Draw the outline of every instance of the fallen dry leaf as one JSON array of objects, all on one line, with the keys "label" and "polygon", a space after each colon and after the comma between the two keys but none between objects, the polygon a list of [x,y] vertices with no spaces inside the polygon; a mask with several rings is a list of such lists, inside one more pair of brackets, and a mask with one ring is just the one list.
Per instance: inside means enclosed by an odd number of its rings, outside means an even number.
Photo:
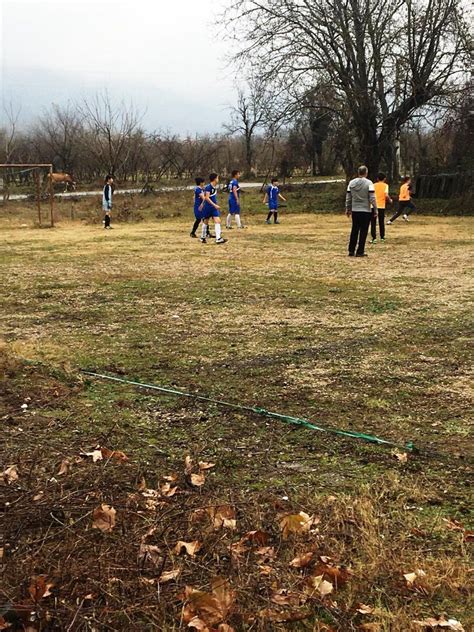
[{"label": "fallen dry leaf", "polygon": [[198,540],[190,542],[178,541],[175,547],[175,551],[177,555],[181,555],[183,547],[186,553],[192,557],[199,551],[202,545]]},{"label": "fallen dry leaf", "polygon": [[3,471],[3,479],[5,483],[10,484],[16,481],[19,477],[18,470],[18,466],[16,465],[12,465],[8,467]]},{"label": "fallen dry leaf", "polygon": [[205,484],[205,475],[201,472],[197,474],[196,473],[192,473],[190,477],[191,484],[196,487],[199,487]]},{"label": "fallen dry leaf", "polygon": [[170,483],[166,482],[160,487],[160,491],[162,495],[166,497],[170,497],[174,496],[178,489],[178,487],[176,486],[172,487]]},{"label": "fallen dry leaf", "polygon": [[308,566],[312,561],[314,557],[314,553],[315,552],[311,551],[304,554],[293,559],[289,564],[291,566],[295,568],[304,568]]},{"label": "fallen dry leaf", "polygon": [[178,479],[178,474],[174,473],[172,473],[172,474],[164,476],[163,475],[163,480],[170,482],[176,482]]},{"label": "fallen dry leaf", "polygon": [[272,593],[271,597],[271,601],[278,605],[300,605],[301,600],[303,596],[298,593],[294,592],[284,589],[280,589]]},{"label": "fallen dry leaf", "polygon": [[44,496],[44,491],[41,491],[33,497],[33,501],[36,502],[37,502],[43,498]]},{"label": "fallen dry leaf", "polygon": [[185,457],[185,474],[189,475],[190,474],[191,474],[193,467],[193,461],[192,459],[189,455]]},{"label": "fallen dry leaf", "polygon": [[267,560],[273,559],[275,556],[275,551],[274,547],[261,547],[255,551],[255,554]]},{"label": "fallen dry leaf", "polygon": [[210,515],[213,525],[216,529],[224,527],[223,528],[236,529],[236,513],[234,508],[228,505],[222,505],[217,507],[212,507],[208,509],[209,517]]},{"label": "fallen dry leaf", "polygon": [[42,599],[51,595],[50,589],[55,585],[47,581],[47,577],[44,575],[39,575],[32,578],[31,582],[29,586],[28,591],[33,601],[37,603]]},{"label": "fallen dry leaf", "polygon": [[269,534],[260,530],[248,531],[243,537],[242,540],[251,542],[257,546],[262,547],[266,546],[270,538]]},{"label": "fallen dry leaf", "polygon": [[139,549],[138,558],[143,565],[149,562],[154,566],[158,566],[163,560],[159,547],[155,545],[146,544],[142,542]]},{"label": "fallen dry leaf", "polygon": [[259,573],[262,575],[267,576],[271,574],[274,570],[273,568],[267,565],[258,565]]},{"label": "fallen dry leaf", "polygon": [[312,576],[307,579],[307,585],[311,592],[312,593],[316,592],[322,597],[323,597],[333,592],[334,588],[332,583],[324,579],[324,575],[317,576]]},{"label": "fallen dry leaf", "polygon": [[146,480],[144,476],[142,476],[137,487],[138,491],[142,492],[147,489],[147,485]]},{"label": "fallen dry leaf", "polygon": [[71,464],[71,460],[68,458],[64,458],[61,462],[59,470],[57,474],[59,476],[68,474]]},{"label": "fallen dry leaf", "polygon": [[11,624],[6,622],[4,618],[0,614],[0,630],[4,630],[7,629],[11,627]]},{"label": "fallen dry leaf", "polygon": [[103,532],[110,532],[114,528],[116,520],[116,510],[112,507],[106,504],[103,504],[95,509],[94,510],[92,515],[93,521],[92,527],[100,530]]},{"label": "fallen dry leaf", "polygon": [[416,571],[409,573],[403,575],[405,579],[408,586],[412,586],[413,585],[421,578],[425,577],[426,573],[422,570],[421,569],[417,569]]},{"label": "fallen dry leaf", "polygon": [[343,566],[335,565],[329,561],[322,561],[332,559],[322,555],[319,559],[320,559],[313,572],[314,576],[322,575],[324,578],[332,583],[336,589],[342,587],[353,575],[352,571]]},{"label": "fallen dry leaf", "polygon": [[447,619],[443,616],[437,619],[429,618],[421,621],[419,620],[413,621],[413,623],[425,627],[436,629],[436,628],[454,630],[458,632],[464,632],[464,629],[461,623],[455,619],[451,618]]},{"label": "fallen dry leaf", "polygon": [[363,632],[381,632],[381,628],[380,624],[373,622],[371,623],[366,623],[362,624],[357,628]]},{"label": "fallen dry leaf", "polygon": [[199,461],[198,464],[199,469],[202,470],[208,470],[214,467],[215,467],[215,465],[214,463]]},{"label": "fallen dry leaf", "polygon": [[300,534],[308,532],[313,525],[318,523],[320,520],[301,511],[297,514],[286,515],[279,519],[279,523],[283,539],[287,539],[290,534]]},{"label": "fallen dry leaf", "polygon": [[[228,580],[221,578],[216,578],[212,583],[212,593],[195,590],[192,586],[185,586],[185,598],[186,602],[183,611],[183,621],[189,625],[198,619],[208,626],[213,626],[224,621],[231,612],[235,602],[235,591],[232,589]],[[224,632],[227,628],[220,628]],[[195,623],[191,624],[195,627]]]},{"label": "fallen dry leaf", "polygon": [[103,447],[99,449],[101,450],[102,458],[108,460],[112,459],[119,462],[125,462],[129,461],[129,459],[124,452],[115,450],[111,450]]},{"label": "fallen dry leaf", "polygon": [[92,460],[94,463],[100,460],[103,460],[102,452],[100,448],[96,448],[96,449],[90,452],[87,452],[83,453],[83,456],[90,457],[92,457]]},{"label": "fallen dry leaf", "polygon": [[361,614],[373,614],[375,610],[376,609],[368,605],[364,604],[360,603],[355,611]]},{"label": "fallen dry leaf", "polygon": [[392,454],[398,461],[402,463],[406,463],[408,459],[408,454],[404,452],[402,453],[396,450],[392,452]]},{"label": "fallen dry leaf", "polygon": [[174,569],[176,570],[169,571],[162,573],[162,574],[159,579],[159,583],[166,583],[175,579],[180,575],[181,571],[181,569]]}]

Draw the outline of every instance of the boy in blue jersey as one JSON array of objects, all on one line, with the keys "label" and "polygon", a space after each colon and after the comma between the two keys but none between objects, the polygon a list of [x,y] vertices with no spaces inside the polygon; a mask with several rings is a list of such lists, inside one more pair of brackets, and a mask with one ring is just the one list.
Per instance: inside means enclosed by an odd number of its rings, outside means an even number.
[{"label": "boy in blue jersey", "polygon": [[222,244],[227,242],[227,240],[221,237],[221,231],[220,208],[217,202],[217,185],[219,181],[219,177],[217,173],[211,173],[209,177],[209,183],[204,190],[204,200],[202,213],[203,217],[203,223],[201,239],[200,238],[201,243],[206,243],[207,231],[210,217],[212,217],[214,222],[216,235],[216,244]]},{"label": "boy in blue jersey", "polygon": [[194,190],[194,211],[195,221],[192,228],[190,235],[193,239],[197,237],[196,232],[203,218],[202,212],[203,208],[204,198],[204,187],[203,187],[205,180],[199,177],[195,179],[196,186]]},{"label": "boy in blue jersey", "polygon": [[274,177],[271,181],[271,185],[268,186],[264,197],[263,204],[268,203],[269,211],[266,221],[267,224],[270,224],[272,215],[273,215],[275,224],[279,224],[278,217],[278,202],[279,198],[284,201],[287,201],[280,193],[278,185],[278,179]]},{"label": "boy in blue jersey", "polygon": [[228,186],[229,196],[228,202],[229,210],[226,220],[226,229],[232,229],[232,217],[234,216],[238,228],[243,228],[240,215],[241,210],[240,205],[240,190],[239,181],[240,173],[237,169],[232,172],[232,178]]}]

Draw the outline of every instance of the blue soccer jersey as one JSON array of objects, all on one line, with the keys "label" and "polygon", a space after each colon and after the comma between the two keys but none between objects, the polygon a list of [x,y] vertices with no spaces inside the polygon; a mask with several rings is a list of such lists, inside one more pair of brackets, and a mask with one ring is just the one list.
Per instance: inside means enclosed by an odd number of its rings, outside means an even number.
[{"label": "blue soccer jersey", "polygon": [[267,187],[268,203],[270,209],[277,209],[278,207],[278,203],[279,189],[277,186],[271,185]]},{"label": "blue soccer jersey", "polygon": [[201,212],[199,208],[201,206],[203,199],[202,201],[202,196],[204,192],[204,189],[200,186],[196,186],[194,190],[194,212],[196,219],[200,218],[201,214]]},{"label": "blue soccer jersey", "polygon": [[[203,213],[204,217],[214,217],[220,215],[219,211],[212,206],[207,200],[204,204]],[[217,188],[210,183],[204,189],[205,193],[209,193],[210,200],[217,205]]]},{"label": "blue soccer jersey", "polygon": [[[229,206],[229,212],[233,214],[240,213],[240,188],[239,183],[237,179],[232,179],[229,184],[229,196],[228,200]],[[234,192],[234,186],[237,190],[237,197],[239,201],[236,200]]]}]

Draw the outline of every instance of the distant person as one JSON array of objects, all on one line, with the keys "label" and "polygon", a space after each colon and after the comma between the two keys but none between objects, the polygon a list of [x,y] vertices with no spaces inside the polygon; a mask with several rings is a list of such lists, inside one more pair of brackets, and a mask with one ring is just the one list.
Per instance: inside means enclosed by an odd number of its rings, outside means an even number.
[{"label": "distant person", "polygon": [[217,173],[211,173],[209,177],[209,183],[204,190],[203,217],[202,235],[200,239],[201,243],[206,243],[207,231],[210,219],[212,216],[214,222],[216,235],[216,244],[222,244],[227,242],[227,240],[222,238],[221,233],[220,207],[217,203],[217,185],[219,181],[219,177]]},{"label": "distant person", "polygon": [[114,180],[112,175],[108,174],[105,179],[105,185],[103,189],[102,204],[102,208],[105,214],[103,222],[104,224],[104,229],[111,229],[111,212],[112,208],[113,186],[113,182]]},{"label": "distant person", "polygon": [[391,217],[387,224],[392,224],[399,216],[403,214],[403,219],[408,222],[408,215],[416,209],[415,205],[412,201],[412,195],[411,176],[405,176],[402,181],[402,184],[400,188],[399,199],[399,203],[397,212]]},{"label": "distant person", "polygon": [[[204,186],[203,186],[205,182],[204,178],[198,177],[195,180],[196,186],[194,190],[194,211],[195,221],[192,228],[190,235],[193,238],[197,238],[196,232],[200,224],[203,219],[203,208],[205,196],[204,190]],[[209,231],[207,231],[207,236],[209,236]]]},{"label": "distant person", "polygon": [[278,178],[272,178],[271,183],[267,188],[264,196],[263,203],[268,203],[269,211],[266,219],[266,223],[270,225],[272,216],[275,224],[279,224],[278,215],[279,199],[280,199],[286,202],[286,199],[281,195],[280,190],[278,186]]},{"label": "distant person", "polygon": [[[385,173],[379,173],[378,176],[377,181],[374,185],[376,201],[377,203],[377,210],[381,243],[385,241],[385,213],[387,202],[392,205],[392,200],[389,195],[389,186],[387,183]],[[372,244],[376,244],[377,240],[377,233],[376,229],[377,225],[377,217],[373,216],[371,218],[371,230]]]},{"label": "distant person", "polygon": [[374,184],[367,177],[368,169],[365,165],[358,167],[358,177],[350,181],[347,188],[346,199],[346,215],[352,218],[352,228],[349,243],[349,256],[364,257],[368,255],[365,252],[365,246],[370,223],[372,216],[377,217],[377,204],[375,194]]},{"label": "distant person", "polygon": [[229,197],[228,201],[229,211],[226,220],[226,228],[230,230],[232,227],[232,217],[234,217],[238,228],[244,228],[241,222],[240,187],[239,183],[240,173],[238,170],[234,170],[231,174],[232,178],[228,185]]}]

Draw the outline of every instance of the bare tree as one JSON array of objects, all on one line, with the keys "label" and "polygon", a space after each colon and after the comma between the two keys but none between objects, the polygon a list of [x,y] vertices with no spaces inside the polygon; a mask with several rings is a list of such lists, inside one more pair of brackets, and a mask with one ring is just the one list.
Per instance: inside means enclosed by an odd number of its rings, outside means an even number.
[{"label": "bare tree", "polygon": [[[21,107],[15,108],[12,102],[3,105],[2,140],[3,140],[1,161],[5,163],[12,163],[18,139],[18,123],[21,111]],[[13,175],[9,170],[5,172],[3,194],[3,200],[4,204],[9,199],[10,191],[10,182]]]},{"label": "bare tree", "polygon": [[117,105],[113,103],[108,93],[106,91],[96,95],[92,100],[85,99],[81,105],[80,110],[86,127],[90,132],[93,142],[88,144],[88,149],[93,155],[103,170],[116,174],[124,167],[129,157],[132,146],[131,139],[133,135],[138,129],[142,116],[131,103],[128,107],[124,102]]},{"label": "bare tree", "polygon": [[246,175],[252,175],[254,172],[254,163],[255,159],[254,146],[254,139],[257,132],[262,127],[268,122],[271,99],[270,95],[264,82],[255,78],[251,78],[248,82],[246,90],[239,88],[237,95],[237,104],[231,108],[231,122],[225,126],[226,130],[231,134],[241,134],[244,141],[245,149],[245,171]]},{"label": "bare tree", "polygon": [[329,78],[332,86],[332,100],[338,104],[335,110],[344,113],[343,122],[353,128],[357,143],[357,159],[368,164],[371,173],[376,172],[383,158],[392,169],[394,144],[403,126],[419,108],[460,88],[461,80],[466,71],[468,60],[466,25],[461,0],[323,0],[317,3],[312,0],[245,0],[230,9],[236,19],[229,21],[237,30],[235,34],[244,44],[236,60],[260,66],[262,78],[271,77],[301,96],[322,76]]}]

